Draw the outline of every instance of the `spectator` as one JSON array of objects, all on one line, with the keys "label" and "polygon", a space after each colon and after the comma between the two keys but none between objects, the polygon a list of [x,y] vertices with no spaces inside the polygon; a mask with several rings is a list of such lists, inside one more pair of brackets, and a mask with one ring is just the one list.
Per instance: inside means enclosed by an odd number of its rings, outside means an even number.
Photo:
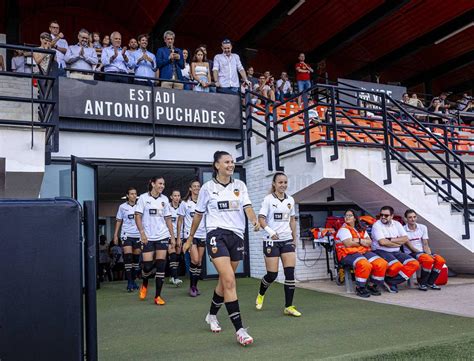
[{"label": "spectator", "polygon": [[50,22],[49,28],[52,41],[51,42],[51,48],[56,50],[56,55],[55,60],[58,65],[58,76],[66,76],[66,72],[65,69],[66,65],[64,59],[64,57],[68,48],[68,44],[64,37],[63,33],[60,32],[60,28],[59,23],[55,20]]},{"label": "spectator", "polygon": [[[131,55],[134,57],[135,67],[135,75],[145,77],[154,78],[157,68],[155,55],[147,50],[148,42],[148,35],[144,34],[138,36],[138,41],[140,48]],[[135,78],[135,83],[138,84],[151,83],[151,80]]]},{"label": "spectator", "polygon": [[275,96],[271,89],[270,85],[267,84],[267,80],[264,75],[259,76],[258,84],[254,87],[254,91],[266,98],[268,98],[272,100],[275,100]]},{"label": "spectator", "polygon": [[110,268],[110,259],[108,249],[107,241],[105,235],[100,235],[99,240],[99,271],[98,269],[99,282],[103,282],[107,277],[108,281],[112,281],[112,276]]},{"label": "spectator", "polygon": [[254,68],[252,66],[247,69],[247,78],[251,83],[251,87],[254,88],[258,83],[258,79],[254,77]]},{"label": "spectator", "polygon": [[[183,49],[183,57],[185,66],[183,70],[182,68],[182,72],[183,80],[186,81],[191,82],[192,76],[190,72],[189,55],[189,53],[187,49]],[[184,89],[187,90],[192,90],[192,84],[188,83],[189,84],[184,84]]]},{"label": "spectator", "polygon": [[127,74],[129,69],[133,68],[134,64],[133,57],[129,57],[126,52],[127,48],[121,48],[121,34],[118,32],[113,32],[110,37],[111,39],[112,45],[102,50],[102,63],[104,67],[105,77],[105,81],[108,81],[122,83],[128,83],[128,78],[120,75]]},{"label": "spectator", "polygon": [[206,56],[202,48],[196,48],[193,58],[193,61],[191,65],[191,73],[193,78],[198,84],[194,87],[194,91],[199,92],[209,92],[209,87],[211,83],[211,78],[209,64],[207,60]]},{"label": "spectator", "polygon": [[407,222],[404,227],[404,228],[407,233],[409,241],[404,246],[404,251],[412,257],[418,260],[421,264],[421,276],[419,282],[419,290],[426,291],[430,288],[436,290],[440,290],[441,288],[435,284],[435,282],[446,262],[443,257],[432,253],[428,241],[428,231],[426,226],[421,224],[417,224],[417,215],[415,211],[411,209],[407,209],[404,215]]},{"label": "spectator", "polygon": [[[213,60],[208,56],[207,47],[207,45],[205,44],[198,45],[200,46],[198,47],[201,48],[204,53],[204,58],[206,58],[209,65],[209,68],[211,72],[211,76],[212,74],[213,64]],[[209,87],[209,92],[214,93],[216,93],[216,88],[212,82],[212,78],[211,80],[211,84]]]},{"label": "spectator", "polygon": [[123,280],[124,264],[123,254],[122,247],[122,242],[120,238],[117,243],[118,244],[110,243],[110,249],[109,253],[111,257],[111,267],[113,274],[113,281]]},{"label": "spectator", "polygon": [[132,37],[129,41],[128,47],[130,52],[134,52],[134,51],[138,50],[139,46],[137,39],[133,38]]},{"label": "spectator", "polygon": [[298,58],[299,62],[295,65],[297,85],[298,87],[298,92],[301,92],[311,87],[310,74],[311,73],[315,71],[309,66],[309,65],[305,63],[305,55],[304,53],[300,53]]},{"label": "spectator", "polygon": [[159,48],[156,55],[157,63],[160,73],[160,78],[164,80],[160,85],[165,88],[183,89],[183,83],[179,83],[165,80],[177,80],[182,81],[183,79],[181,70],[185,68],[182,50],[174,47],[175,33],[169,30],[164,33],[163,38],[166,46]]},{"label": "spectator", "polygon": [[393,219],[394,209],[389,206],[385,206],[380,209],[380,219],[373,224],[372,229],[372,248],[376,254],[384,259],[388,262],[388,266],[385,279],[385,286],[390,293],[397,293],[398,289],[397,285],[410,279],[413,274],[418,270],[419,264],[415,259],[400,251],[400,247],[408,242],[408,237],[406,232],[402,225],[397,221]]},{"label": "spectator", "polygon": [[5,64],[3,55],[0,54],[0,71],[5,71]]},{"label": "spectator", "polygon": [[421,100],[417,98],[417,94],[415,93],[414,92],[408,102],[408,104],[416,107],[423,108],[424,108],[424,105]]},{"label": "spectator", "polygon": [[247,78],[245,70],[242,65],[238,55],[232,53],[232,45],[230,40],[226,39],[221,43],[223,54],[218,54],[214,57],[213,72],[215,82],[218,93],[237,94],[239,89],[239,79],[238,74],[240,74],[244,82],[248,84],[250,83]]},{"label": "spectator", "polygon": [[98,32],[94,32],[92,33],[93,39],[92,47],[95,49],[102,49],[102,46],[100,40],[100,33]]},{"label": "spectator", "polygon": [[[35,61],[38,66],[40,73],[46,76],[50,67],[51,59],[51,54],[42,53],[34,52],[33,55]],[[44,32],[40,34],[40,40],[41,44],[39,48],[42,49],[51,49],[52,39],[50,33]]]},{"label": "spectator", "polygon": [[409,103],[410,98],[408,93],[404,93],[402,96],[401,102],[406,104],[410,104]]},{"label": "spectator", "polygon": [[451,106],[450,102],[447,99],[448,93],[444,93],[444,92],[440,94],[439,98],[440,102],[440,106],[441,110],[447,111]]},{"label": "spectator", "polygon": [[288,79],[288,75],[286,72],[282,72],[279,80],[277,80],[276,85],[276,98],[281,102],[282,102],[290,97],[292,93],[292,89],[291,84]]},{"label": "spectator", "polygon": [[460,111],[464,112],[473,111],[473,101],[471,96],[470,96],[466,93],[464,93],[462,98],[457,101],[457,110]]},{"label": "spectator", "polygon": [[[428,111],[433,113],[437,113],[441,114],[442,110],[440,98],[436,97],[434,98],[433,98],[430,105],[427,110]],[[430,116],[428,120],[434,123],[434,124],[438,124],[441,122],[445,122],[447,121],[443,118]]]},{"label": "spectator", "polygon": [[16,50],[15,49],[13,58],[11,60],[11,68],[13,72],[30,73],[32,72],[32,66],[27,64],[25,53],[21,50]]},{"label": "spectator", "polygon": [[103,39],[102,40],[102,48],[105,48],[110,46],[110,39],[109,35],[105,35]]},{"label": "spectator", "polygon": [[[93,71],[95,66],[98,62],[96,51],[91,47],[88,46],[89,33],[86,29],[81,29],[78,34],[78,44],[69,46],[64,59],[67,64],[68,64],[69,68],[78,70]],[[94,80],[94,74],[70,70],[69,77],[71,78],[89,80]]]}]

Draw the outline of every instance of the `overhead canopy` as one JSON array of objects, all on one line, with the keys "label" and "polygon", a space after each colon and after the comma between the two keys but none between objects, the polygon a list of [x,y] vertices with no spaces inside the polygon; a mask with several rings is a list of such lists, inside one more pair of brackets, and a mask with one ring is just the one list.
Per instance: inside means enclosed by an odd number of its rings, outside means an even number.
[{"label": "overhead canopy", "polygon": [[[459,91],[472,88],[474,73],[473,57],[468,56],[474,51],[474,25],[474,8],[472,0],[447,1],[443,0],[367,0],[363,1],[343,0],[267,0],[263,1],[247,0],[160,0],[45,1],[37,0],[0,0],[5,9],[13,4],[19,7],[19,40],[24,43],[38,43],[39,34],[48,29],[49,20],[57,19],[70,44],[75,42],[77,31],[81,28],[108,34],[115,30],[121,31],[124,41],[141,33],[153,34],[153,44],[161,44],[162,31],[169,28],[177,34],[176,46],[190,49],[191,56],[196,47],[203,43],[207,44],[211,55],[220,52],[219,42],[225,37],[233,40],[246,65],[253,65],[258,73],[269,69],[277,76],[283,69],[292,72],[299,52],[306,52],[308,62],[315,64],[324,59],[330,78],[345,77],[368,80],[379,77],[381,82],[400,82],[414,88],[431,79],[433,92],[452,89]],[[12,27],[5,25],[7,17],[0,15],[0,32]]]}]

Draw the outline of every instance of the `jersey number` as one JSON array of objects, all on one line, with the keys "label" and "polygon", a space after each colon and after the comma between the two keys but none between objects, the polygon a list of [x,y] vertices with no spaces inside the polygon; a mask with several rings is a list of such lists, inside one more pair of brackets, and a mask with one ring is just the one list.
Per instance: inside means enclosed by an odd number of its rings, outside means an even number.
[{"label": "jersey number", "polygon": [[212,237],[210,240],[209,244],[212,246],[216,246],[216,237]]}]

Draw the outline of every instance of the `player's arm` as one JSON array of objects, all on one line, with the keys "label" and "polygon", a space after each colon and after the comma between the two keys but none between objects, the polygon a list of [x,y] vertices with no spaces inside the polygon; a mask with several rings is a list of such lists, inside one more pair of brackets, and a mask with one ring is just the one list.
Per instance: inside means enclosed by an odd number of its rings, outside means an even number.
[{"label": "player's arm", "polygon": [[424,239],[422,240],[423,244],[423,250],[425,253],[432,254],[430,246],[429,247],[428,239]]},{"label": "player's arm", "polygon": [[116,246],[118,243],[118,236],[120,228],[123,222],[121,219],[116,219],[115,229],[114,231],[113,242]]}]

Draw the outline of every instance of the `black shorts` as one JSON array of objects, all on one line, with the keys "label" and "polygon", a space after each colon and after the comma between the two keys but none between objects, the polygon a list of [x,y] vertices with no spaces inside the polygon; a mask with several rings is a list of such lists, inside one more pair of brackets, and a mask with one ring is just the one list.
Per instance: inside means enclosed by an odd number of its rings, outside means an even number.
[{"label": "black shorts", "polygon": [[281,254],[286,253],[295,252],[295,247],[293,243],[293,240],[279,241],[271,240],[266,240],[264,241],[263,242],[263,252],[266,257],[280,257]]},{"label": "black shorts", "polygon": [[117,263],[112,267],[112,271],[115,272],[119,272],[124,270],[124,263]]},{"label": "black shorts", "polygon": [[148,241],[148,242],[143,248],[142,252],[152,252],[162,250],[168,250],[169,242],[169,238],[165,238],[165,239],[154,241]]},{"label": "black shorts", "polygon": [[230,257],[231,261],[239,261],[243,259],[245,247],[244,246],[244,240],[231,231],[218,228],[212,231],[207,234],[207,252],[211,258],[226,257]]},{"label": "black shorts", "polygon": [[193,240],[192,244],[197,246],[198,247],[205,247],[206,245],[206,239],[204,238],[193,238]]},{"label": "black shorts", "polygon": [[133,248],[134,249],[140,249],[141,247],[141,245],[140,238],[130,237],[124,236],[120,238],[123,243],[123,246],[126,247],[128,246]]}]

